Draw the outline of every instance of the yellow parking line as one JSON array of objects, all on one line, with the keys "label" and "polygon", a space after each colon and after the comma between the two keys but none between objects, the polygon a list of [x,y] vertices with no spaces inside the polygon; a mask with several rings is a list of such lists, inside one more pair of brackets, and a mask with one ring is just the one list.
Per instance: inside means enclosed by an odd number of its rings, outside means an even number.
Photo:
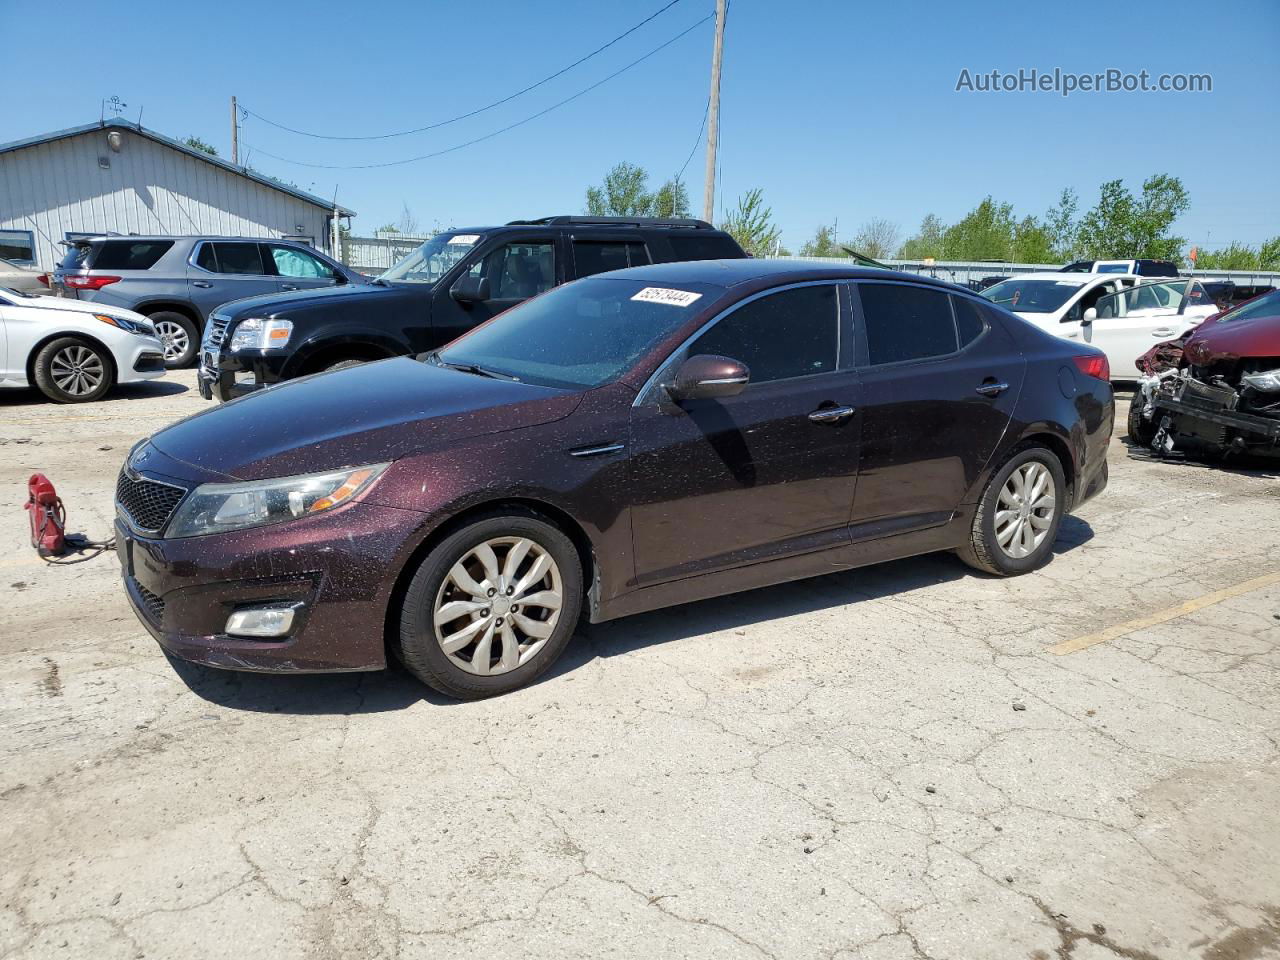
[{"label": "yellow parking line", "polygon": [[1048,648],[1054,655],[1066,655],[1095,645],[1122,637],[1130,633],[1169,621],[1223,601],[1280,582],[1280,570],[1247,580],[1238,584],[1205,594],[1159,612],[1110,627],[1098,632],[1063,641]]}]

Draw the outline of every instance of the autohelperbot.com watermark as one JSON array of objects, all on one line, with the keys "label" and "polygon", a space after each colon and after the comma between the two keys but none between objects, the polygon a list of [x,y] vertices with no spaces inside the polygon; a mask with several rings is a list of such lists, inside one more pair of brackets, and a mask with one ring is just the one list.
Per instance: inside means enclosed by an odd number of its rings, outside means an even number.
[{"label": "autohelperbot.com watermark", "polygon": [[1144,69],[1135,72],[1112,68],[1090,73],[1077,73],[1056,68],[1049,70],[1022,68],[1012,72],[995,70],[977,72],[963,67],[955,84],[955,92],[994,93],[1016,93],[1020,92],[1055,93],[1065,98],[1076,93],[1122,93],[1145,92],[1207,93],[1213,92],[1213,76],[1207,73],[1152,73]]}]

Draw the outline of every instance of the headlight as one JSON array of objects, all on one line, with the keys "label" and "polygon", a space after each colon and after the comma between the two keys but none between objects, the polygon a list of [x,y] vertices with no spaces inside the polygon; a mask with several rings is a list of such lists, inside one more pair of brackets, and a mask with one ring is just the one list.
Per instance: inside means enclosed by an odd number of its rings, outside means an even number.
[{"label": "headlight", "polygon": [[1241,379],[1243,383],[1262,392],[1275,392],[1280,391],[1280,368],[1272,370],[1253,373],[1244,375]]},{"label": "headlight", "polygon": [[103,314],[94,314],[95,319],[133,334],[143,336],[157,336],[154,328],[149,322],[137,321],[115,316]]},{"label": "headlight", "polygon": [[233,352],[244,350],[257,350],[284,347],[290,338],[293,324],[287,320],[270,320],[255,318],[248,318],[235,325],[229,348]]},{"label": "headlight", "polygon": [[316,474],[241,483],[201,485],[185,500],[172,521],[166,536],[170,538],[191,537],[281,522],[330,510],[348,501],[370,485],[389,465],[384,463]]}]

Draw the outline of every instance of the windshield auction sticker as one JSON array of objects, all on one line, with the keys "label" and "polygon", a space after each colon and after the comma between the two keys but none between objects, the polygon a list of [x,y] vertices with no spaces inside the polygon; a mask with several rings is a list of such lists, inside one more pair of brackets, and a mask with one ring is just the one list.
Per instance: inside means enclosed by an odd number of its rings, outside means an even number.
[{"label": "windshield auction sticker", "polygon": [[479,235],[455,235],[447,242],[452,245],[473,245],[479,240]]},{"label": "windshield auction sticker", "polygon": [[697,300],[701,298],[702,294],[682,290],[666,288],[646,287],[629,299],[634,301],[651,302],[681,307],[688,307]]}]

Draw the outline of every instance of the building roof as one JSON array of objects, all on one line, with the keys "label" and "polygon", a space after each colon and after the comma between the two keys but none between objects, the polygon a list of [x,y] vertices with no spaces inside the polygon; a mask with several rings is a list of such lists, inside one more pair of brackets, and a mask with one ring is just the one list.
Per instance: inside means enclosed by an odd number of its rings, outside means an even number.
[{"label": "building roof", "polygon": [[[327,210],[332,210],[336,206],[333,202],[274,180],[269,177],[192,147],[134,123],[117,118],[113,118],[7,143],[0,144],[0,154],[70,138],[99,130],[110,129],[128,130],[167,147],[218,167]],[[356,212],[337,204],[340,216],[354,216]]]}]

